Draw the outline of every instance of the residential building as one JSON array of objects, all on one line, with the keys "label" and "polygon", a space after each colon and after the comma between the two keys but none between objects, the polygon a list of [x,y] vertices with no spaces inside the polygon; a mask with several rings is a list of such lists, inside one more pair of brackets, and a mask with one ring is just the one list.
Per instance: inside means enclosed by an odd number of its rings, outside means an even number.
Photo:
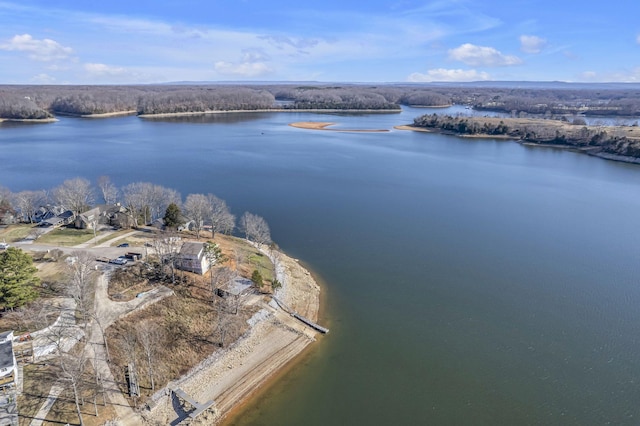
[{"label": "residential building", "polygon": [[200,274],[205,274],[210,269],[210,265],[205,253],[205,243],[197,242],[184,242],[182,245],[177,257],[176,268]]}]

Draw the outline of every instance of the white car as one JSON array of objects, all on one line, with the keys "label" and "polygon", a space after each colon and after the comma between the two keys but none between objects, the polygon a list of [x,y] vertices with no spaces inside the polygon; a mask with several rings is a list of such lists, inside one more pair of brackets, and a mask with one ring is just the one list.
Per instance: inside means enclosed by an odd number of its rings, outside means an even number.
[{"label": "white car", "polygon": [[121,258],[117,258],[109,261],[109,263],[110,263],[118,265],[124,265],[128,263],[127,259]]},{"label": "white car", "polygon": [[0,243],[0,250],[4,250],[10,247],[10,245],[6,243]]}]

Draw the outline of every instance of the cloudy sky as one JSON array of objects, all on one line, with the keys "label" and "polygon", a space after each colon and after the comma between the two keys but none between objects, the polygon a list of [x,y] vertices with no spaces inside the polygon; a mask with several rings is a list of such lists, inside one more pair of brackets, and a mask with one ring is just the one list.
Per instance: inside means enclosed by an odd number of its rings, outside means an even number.
[{"label": "cloudy sky", "polygon": [[507,81],[640,82],[640,1],[616,2],[561,0],[453,0],[443,1],[383,0],[354,1],[350,0],[297,1],[279,0],[126,0],[85,1],[73,0],[0,0],[0,84],[50,84],[147,83],[179,81],[292,81],[355,82],[403,82],[496,80]]}]

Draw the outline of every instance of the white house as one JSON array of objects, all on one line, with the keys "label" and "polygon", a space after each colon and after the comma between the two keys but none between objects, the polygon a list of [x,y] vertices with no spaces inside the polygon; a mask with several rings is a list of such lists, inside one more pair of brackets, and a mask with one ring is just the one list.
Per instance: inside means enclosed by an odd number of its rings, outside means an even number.
[{"label": "white house", "polygon": [[177,257],[176,268],[200,274],[205,274],[210,269],[210,265],[205,253],[205,243],[197,242],[184,242],[182,245]]}]

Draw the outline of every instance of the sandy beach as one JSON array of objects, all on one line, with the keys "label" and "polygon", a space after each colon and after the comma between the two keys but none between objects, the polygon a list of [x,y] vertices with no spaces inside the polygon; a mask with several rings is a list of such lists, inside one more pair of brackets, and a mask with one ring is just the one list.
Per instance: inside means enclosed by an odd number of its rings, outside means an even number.
[{"label": "sandy beach", "polygon": [[29,123],[49,123],[56,122],[59,120],[58,119],[51,117],[53,118],[35,119],[16,119],[0,118],[0,123],[5,122]]},{"label": "sandy beach", "polygon": [[[210,400],[215,402],[213,408],[206,411],[189,424],[196,425],[218,424],[235,408],[241,405],[262,385],[304,350],[308,345],[316,340],[316,331],[306,326],[283,311],[272,301],[253,316],[249,321],[252,326],[247,333],[226,349],[216,352],[195,367],[186,375],[155,394],[152,399],[151,408],[142,412],[143,417],[151,424],[171,424],[188,416],[193,407],[177,398],[169,389],[180,388],[201,404]],[[276,273],[283,286],[276,294],[278,298],[295,311],[316,322],[319,308],[320,289],[310,273],[291,258],[278,251],[275,256],[271,256],[276,266]]]}]

